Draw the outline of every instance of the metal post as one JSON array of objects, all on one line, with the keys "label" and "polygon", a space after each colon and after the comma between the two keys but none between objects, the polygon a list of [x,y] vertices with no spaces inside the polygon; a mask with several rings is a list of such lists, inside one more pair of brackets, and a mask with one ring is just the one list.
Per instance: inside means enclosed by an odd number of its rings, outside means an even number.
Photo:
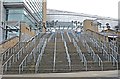
[{"label": "metal post", "polygon": [[5,58],[4,56],[5,60],[7,56],[6,55],[6,51],[5,54]]},{"label": "metal post", "polygon": [[19,66],[19,75],[21,72],[21,66]]},{"label": "metal post", "polygon": [[36,54],[34,50],[33,52],[34,58],[34,62],[36,62]]},{"label": "metal post", "polygon": [[5,71],[7,71],[7,62],[5,66]]},{"label": "metal post", "polygon": [[55,71],[55,67],[56,59],[56,39],[55,37],[55,41],[54,50],[54,62],[53,69],[53,73]]}]

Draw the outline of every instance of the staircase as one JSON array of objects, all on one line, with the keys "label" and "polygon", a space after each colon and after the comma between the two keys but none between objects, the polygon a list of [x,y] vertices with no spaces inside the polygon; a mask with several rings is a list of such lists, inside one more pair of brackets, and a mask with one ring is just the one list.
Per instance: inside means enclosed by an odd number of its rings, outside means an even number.
[{"label": "staircase", "polygon": [[40,63],[39,72],[42,73],[46,73],[44,72],[49,73],[53,71],[53,60],[54,46],[54,42],[48,42],[43,55],[42,59]]},{"label": "staircase", "polygon": [[84,63],[82,63],[78,53],[75,46],[74,46],[72,42],[67,42],[68,49],[69,55],[70,53],[71,65],[71,71],[75,71],[73,72],[82,70],[83,67],[84,69],[83,64]]},{"label": "staircase", "polygon": [[67,58],[65,51],[66,53],[64,43],[62,40],[62,37],[60,33],[57,33],[57,36],[56,41],[57,39],[56,44],[56,61],[55,66],[56,64],[55,68],[55,72],[68,72],[69,70],[69,68],[67,60],[66,56]]},{"label": "staircase", "polygon": [[[72,31],[71,33],[58,31],[59,32],[51,33],[42,33],[37,35],[26,42],[19,42],[14,46],[5,51],[2,55],[3,57],[3,70],[4,74],[13,74],[38,73],[60,73],[84,71],[93,71],[110,70],[116,70],[117,68],[116,69],[117,64],[114,58],[111,54],[109,54],[110,58],[109,60],[100,52],[93,46],[92,42],[88,41],[87,39],[79,38],[72,34]],[[93,50],[93,51],[91,54],[86,46],[87,43],[90,49]],[[83,42],[83,40],[87,40],[87,42]],[[77,37],[78,39],[78,41],[77,42]],[[74,39],[75,41],[75,42],[73,41]],[[75,44],[76,42],[77,46]],[[95,54],[93,53],[94,51],[95,53]],[[79,47],[79,52],[78,50]],[[94,54],[94,58],[93,56]],[[36,70],[37,68],[37,72]]]}]

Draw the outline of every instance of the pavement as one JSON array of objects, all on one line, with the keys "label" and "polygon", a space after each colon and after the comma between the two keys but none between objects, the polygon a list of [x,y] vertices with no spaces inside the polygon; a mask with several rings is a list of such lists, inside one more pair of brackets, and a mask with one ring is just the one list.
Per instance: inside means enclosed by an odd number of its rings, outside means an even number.
[{"label": "pavement", "polygon": [[14,78],[13,77],[9,78],[1,78],[4,79],[120,79],[116,77],[74,77],[76,78],[72,77],[40,77],[30,78],[24,77],[20,78],[18,77]]},{"label": "pavement", "polygon": [[40,79],[38,78],[45,79],[60,79],[58,78],[62,79],[120,79],[120,77],[118,78],[118,71],[116,70],[112,71],[89,71],[81,72],[67,73],[49,73],[35,74],[28,74],[14,75],[3,75],[3,78],[1,79]]}]

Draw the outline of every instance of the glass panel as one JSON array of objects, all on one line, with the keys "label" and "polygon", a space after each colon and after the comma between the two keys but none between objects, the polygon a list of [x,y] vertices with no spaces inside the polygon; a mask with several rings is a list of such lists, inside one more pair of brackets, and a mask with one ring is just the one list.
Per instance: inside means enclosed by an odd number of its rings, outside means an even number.
[{"label": "glass panel", "polygon": [[4,2],[23,2],[23,0],[4,0]]},{"label": "glass panel", "polygon": [[23,14],[24,10],[22,9],[8,9],[8,21],[22,21],[24,18]]}]

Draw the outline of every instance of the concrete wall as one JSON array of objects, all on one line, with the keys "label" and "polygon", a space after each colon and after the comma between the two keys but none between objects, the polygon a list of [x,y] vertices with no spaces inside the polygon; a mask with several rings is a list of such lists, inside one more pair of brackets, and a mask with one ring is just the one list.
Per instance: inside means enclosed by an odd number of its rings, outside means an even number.
[{"label": "concrete wall", "polygon": [[86,32],[91,35],[98,40],[104,42],[104,41],[108,41],[108,37],[101,34],[97,32],[95,32],[91,30],[88,29]]},{"label": "concrete wall", "polygon": [[3,47],[1,48],[0,49],[7,49],[11,47],[12,47],[19,42],[19,37],[14,37],[12,38],[11,38],[7,40],[6,40],[0,44],[0,47]]},{"label": "concrete wall", "polygon": [[29,40],[33,35],[34,37],[35,33],[32,29],[31,31],[30,27],[25,23],[21,23],[20,30],[21,28],[20,33],[20,41],[24,41],[22,42]]},{"label": "concrete wall", "polygon": [[0,79],[2,78],[3,71],[2,66],[2,54],[0,52]]},{"label": "concrete wall", "polygon": [[93,20],[84,20],[83,24],[83,28],[86,32],[87,29],[91,30],[95,32],[98,32],[98,28],[96,24],[93,23]]},{"label": "concrete wall", "polygon": [[47,8],[47,4],[46,0],[43,0],[43,30],[42,28],[43,32],[46,32],[46,20],[47,16],[46,18]]}]

